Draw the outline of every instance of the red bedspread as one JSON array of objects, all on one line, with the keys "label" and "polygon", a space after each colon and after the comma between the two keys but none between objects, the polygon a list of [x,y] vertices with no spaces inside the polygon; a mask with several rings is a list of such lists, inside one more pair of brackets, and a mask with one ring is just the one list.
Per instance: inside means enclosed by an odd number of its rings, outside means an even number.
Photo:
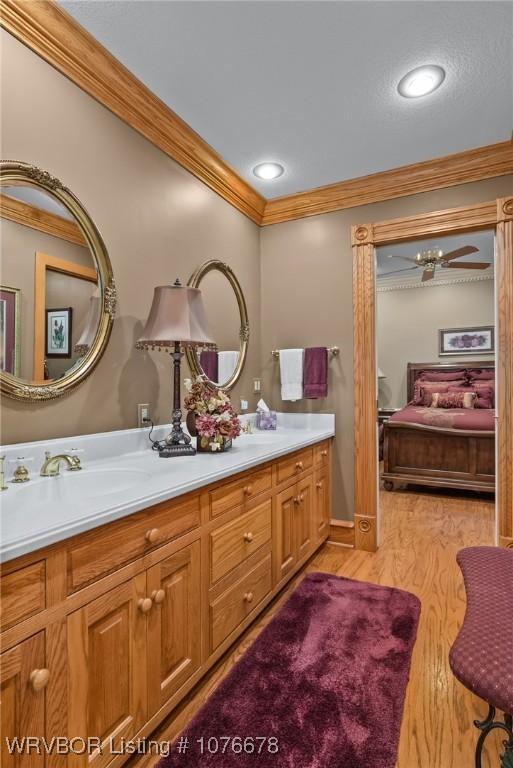
[{"label": "red bedspread", "polygon": [[495,431],[495,409],[446,409],[409,405],[391,415],[390,420],[394,422],[412,423],[426,426],[464,430]]}]

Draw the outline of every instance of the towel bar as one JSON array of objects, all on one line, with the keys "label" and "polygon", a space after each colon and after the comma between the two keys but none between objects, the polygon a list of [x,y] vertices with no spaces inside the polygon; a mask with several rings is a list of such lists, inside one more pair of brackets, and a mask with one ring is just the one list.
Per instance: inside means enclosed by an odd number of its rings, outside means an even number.
[{"label": "towel bar", "polygon": [[[340,348],[337,346],[327,347],[328,352],[334,357],[338,356],[340,352]],[[274,358],[278,359],[279,358],[280,350],[272,350],[271,354]]]}]

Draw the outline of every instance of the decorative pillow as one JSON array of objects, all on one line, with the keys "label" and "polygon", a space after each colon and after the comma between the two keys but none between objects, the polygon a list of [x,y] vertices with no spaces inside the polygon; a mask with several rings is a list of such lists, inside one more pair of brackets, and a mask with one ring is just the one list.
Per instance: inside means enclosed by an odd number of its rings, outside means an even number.
[{"label": "decorative pillow", "polygon": [[494,396],[494,390],[490,387],[486,387],[474,388],[473,386],[461,387],[457,387],[449,386],[449,393],[454,392],[473,392],[477,395],[474,407],[478,409],[489,409],[493,408]]},{"label": "decorative pillow", "polygon": [[467,369],[467,375],[470,381],[479,380],[495,380],[495,373],[493,369],[484,370],[482,369]]},{"label": "decorative pillow", "polygon": [[452,409],[457,408],[469,409],[474,408],[474,406],[477,396],[475,392],[456,392],[441,393],[434,393],[432,396],[432,400],[431,407],[436,408]]},{"label": "decorative pillow", "polygon": [[425,371],[421,373],[417,380],[424,381],[440,382],[445,381],[450,381],[452,382],[460,380],[465,380],[467,376],[464,369],[450,372],[442,371]]},{"label": "decorative pillow", "polygon": [[462,386],[466,384],[466,381],[462,379],[446,382],[427,381],[417,379],[414,386],[414,390],[413,405],[420,405],[429,407],[431,404],[432,395],[436,392],[441,393],[448,392],[450,386]]},{"label": "decorative pillow", "polygon": [[471,381],[471,385],[474,390],[479,394],[479,392],[484,390],[486,391],[491,390],[492,394],[492,406],[490,407],[495,407],[495,379],[490,379],[488,380],[475,380]]}]

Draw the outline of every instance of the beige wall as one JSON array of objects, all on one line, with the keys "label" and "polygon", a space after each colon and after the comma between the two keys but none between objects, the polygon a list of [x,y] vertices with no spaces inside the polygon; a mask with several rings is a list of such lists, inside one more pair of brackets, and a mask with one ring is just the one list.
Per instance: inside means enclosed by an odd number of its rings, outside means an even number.
[{"label": "beige wall", "polygon": [[[451,363],[471,359],[471,356],[438,356],[438,329],[494,325],[494,279],[483,281],[434,286],[378,291],[376,312],[378,363],[386,377],[379,384],[379,402],[382,407],[403,407],[407,400],[407,380],[406,371],[408,362],[436,362]],[[476,356],[475,360],[477,364],[491,356]]]},{"label": "beige wall", "polygon": [[[119,293],[119,308],[111,342],[95,373],[69,397],[51,403],[32,405],[3,400],[3,441],[12,442],[135,426],[137,402],[151,402],[156,421],[168,420],[170,405],[169,359],[164,355],[139,353],[133,348],[150,306],[153,286],[180,276],[185,280],[205,259],[218,258],[228,262],[240,279],[247,301],[252,333],[246,369],[233,397],[246,396],[254,407],[251,379],[263,372],[264,394],[274,407],[288,410],[336,412],[337,432],[334,466],[334,516],[349,518],[353,512],[353,410],[351,225],[491,199],[511,193],[511,176],[272,226],[261,230],[6,33],[2,31],[2,156],[35,163],[57,175],[77,194],[96,222],[108,246]],[[327,400],[282,404],[279,394],[278,366],[269,353],[275,347],[318,345],[340,345],[342,355],[330,364],[330,393]]]},{"label": "beige wall", "polygon": [[134,345],[150,308],[154,286],[174,280],[178,275],[186,282],[196,267],[207,259],[218,258],[230,264],[240,280],[246,296],[251,327],[248,361],[243,377],[234,394],[235,404],[242,394],[254,405],[256,399],[251,396],[251,379],[259,374],[260,342],[259,228],[8,34],[2,30],[2,89],[1,157],[19,159],[43,167],[64,181],[76,194],[99,227],[110,254],[119,295],[119,307],[109,347],[94,373],[70,397],[35,406],[4,399],[2,411],[2,440],[6,443],[137,426],[137,402],[150,402],[155,420],[161,423],[170,419],[171,395],[170,360],[165,354],[136,352]]},{"label": "beige wall", "polygon": [[[334,461],[334,517],[351,518],[353,514],[353,363],[352,332],[352,263],[350,225],[394,218],[484,201],[511,194],[513,177],[509,176],[461,186],[266,227],[261,232],[262,356],[264,391],[272,406],[290,411],[312,411],[335,412],[337,432]],[[330,363],[329,397],[323,401],[300,401],[294,404],[281,402],[279,383],[279,366],[270,353],[273,348],[312,345],[339,345],[341,356]]]}]

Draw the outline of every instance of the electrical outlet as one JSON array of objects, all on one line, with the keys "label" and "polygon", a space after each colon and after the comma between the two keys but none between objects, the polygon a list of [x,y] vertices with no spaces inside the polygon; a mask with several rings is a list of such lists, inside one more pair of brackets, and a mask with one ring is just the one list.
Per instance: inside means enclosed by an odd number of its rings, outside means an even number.
[{"label": "electrical outlet", "polygon": [[146,420],[150,420],[150,409],[149,404],[138,404],[137,408],[138,422],[138,427],[141,428],[147,426]]},{"label": "electrical outlet", "polygon": [[253,381],[253,391],[256,395],[261,393],[261,382],[260,378],[255,378]]},{"label": "electrical outlet", "polygon": [[241,399],[240,402],[240,407],[241,411],[245,411],[248,410],[249,405],[247,400]]}]

